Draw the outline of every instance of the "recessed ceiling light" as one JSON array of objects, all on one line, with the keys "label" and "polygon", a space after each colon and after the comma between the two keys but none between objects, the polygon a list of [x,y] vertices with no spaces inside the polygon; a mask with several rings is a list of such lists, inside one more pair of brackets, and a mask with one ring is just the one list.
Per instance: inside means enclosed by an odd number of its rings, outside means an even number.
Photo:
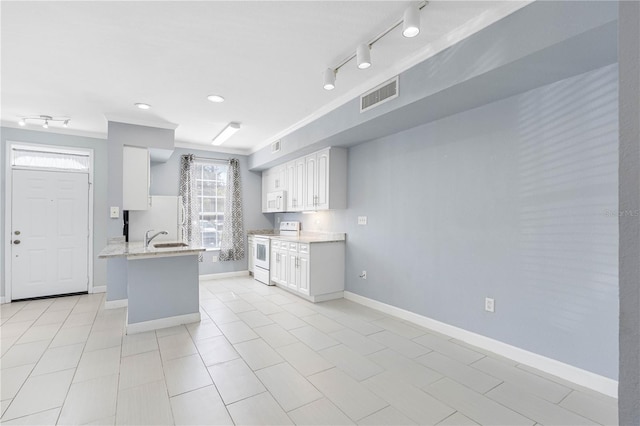
[{"label": "recessed ceiling light", "polygon": [[225,101],[225,98],[219,95],[210,95],[206,98],[210,101],[216,103],[221,103]]},{"label": "recessed ceiling light", "polygon": [[147,110],[151,108],[152,107],[148,104],[144,103],[135,103],[134,105],[140,109]]}]

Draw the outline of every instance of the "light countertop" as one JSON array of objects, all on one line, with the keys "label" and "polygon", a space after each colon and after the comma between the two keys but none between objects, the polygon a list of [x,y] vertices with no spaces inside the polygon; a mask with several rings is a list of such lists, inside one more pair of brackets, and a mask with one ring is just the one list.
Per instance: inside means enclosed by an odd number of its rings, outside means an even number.
[{"label": "light countertop", "polygon": [[[202,247],[187,246],[181,247],[155,248],[153,242],[145,250],[143,242],[132,242],[128,243],[116,240],[117,241],[110,241],[108,245],[99,253],[98,258],[114,258],[118,257],[137,258],[162,257],[189,255],[197,254],[206,250]],[[165,241],[160,242],[165,244]]]},{"label": "light countertop", "polygon": [[335,233],[313,232],[303,232],[298,236],[292,236],[270,235],[261,235],[269,238],[273,240],[277,240],[290,242],[305,243],[319,243],[336,242],[345,241],[346,237],[346,233]]}]

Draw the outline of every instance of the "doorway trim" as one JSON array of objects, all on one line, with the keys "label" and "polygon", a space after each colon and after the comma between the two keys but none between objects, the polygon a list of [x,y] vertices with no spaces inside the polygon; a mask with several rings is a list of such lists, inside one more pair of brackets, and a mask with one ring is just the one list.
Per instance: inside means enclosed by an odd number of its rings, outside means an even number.
[{"label": "doorway trim", "polygon": [[89,156],[89,171],[77,173],[87,173],[89,182],[88,207],[88,250],[87,257],[88,293],[94,293],[94,276],[93,278],[94,263],[93,253],[94,227],[94,150],[90,148],[41,144],[27,143],[12,141],[7,141],[5,156],[5,217],[4,230],[5,240],[4,244],[5,294],[0,303],[10,303],[12,300],[11,235],[12,213],[12,178],[14,169],[29,170],[38,170],[61,171],[63,169],[46,169],[42,168],[14,167],[11,165],[12,153],[12,149],[23,147],[29,149],[36,149],[40,151],[68,154],[81,154]]}]

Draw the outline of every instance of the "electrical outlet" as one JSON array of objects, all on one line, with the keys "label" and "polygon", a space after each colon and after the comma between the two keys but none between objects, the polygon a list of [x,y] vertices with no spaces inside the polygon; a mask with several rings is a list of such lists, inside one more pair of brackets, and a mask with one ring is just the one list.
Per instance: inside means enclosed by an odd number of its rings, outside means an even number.
[{"label": "electrical outlet", "polygon": [[363,270],[359,277],[362,279],[366,280],[367,278],[367,271],[365,270]]},{"label": "electrical outlet", "polygon": [[485,311],[493,313],[494,311],[495,313],[495,302],[493,298],[487,298],[489,297],[485,298]]},{"label": "electrical outlet", "polygon": [[358,216],[357,221],[358,225],[367,225],[367,216]]},{"label": "electrical outlet", "polygon": [[110,218],[119,218],[119,207],[115,206],[116,207],[110,207]]}]

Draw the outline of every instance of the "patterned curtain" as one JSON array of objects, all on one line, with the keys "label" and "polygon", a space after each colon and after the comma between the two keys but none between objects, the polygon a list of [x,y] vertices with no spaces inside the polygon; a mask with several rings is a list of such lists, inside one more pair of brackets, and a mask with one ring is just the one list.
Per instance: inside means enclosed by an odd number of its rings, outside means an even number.
[{"label": "patterned curtain", "polygon": [[230,159],[227,174],[227,185],[225,197],[225,203],[224,220],[219,257],[219,261],[225,261],[240,260],[244,258],[245,250],[243,226],[242,201],[240,171],[239,161],[236,159]]},{"label": "patterned curtain", "polygon": [[188,243],[195,246],[202,246],[200,226],[200,212],[199,197],[197,197],[196,178],[197,169],[195,165],[195,156],[191,154],[181,156],[179,194],[182,198],[183,209],[184,213],[183,234],[183,239]]}]

